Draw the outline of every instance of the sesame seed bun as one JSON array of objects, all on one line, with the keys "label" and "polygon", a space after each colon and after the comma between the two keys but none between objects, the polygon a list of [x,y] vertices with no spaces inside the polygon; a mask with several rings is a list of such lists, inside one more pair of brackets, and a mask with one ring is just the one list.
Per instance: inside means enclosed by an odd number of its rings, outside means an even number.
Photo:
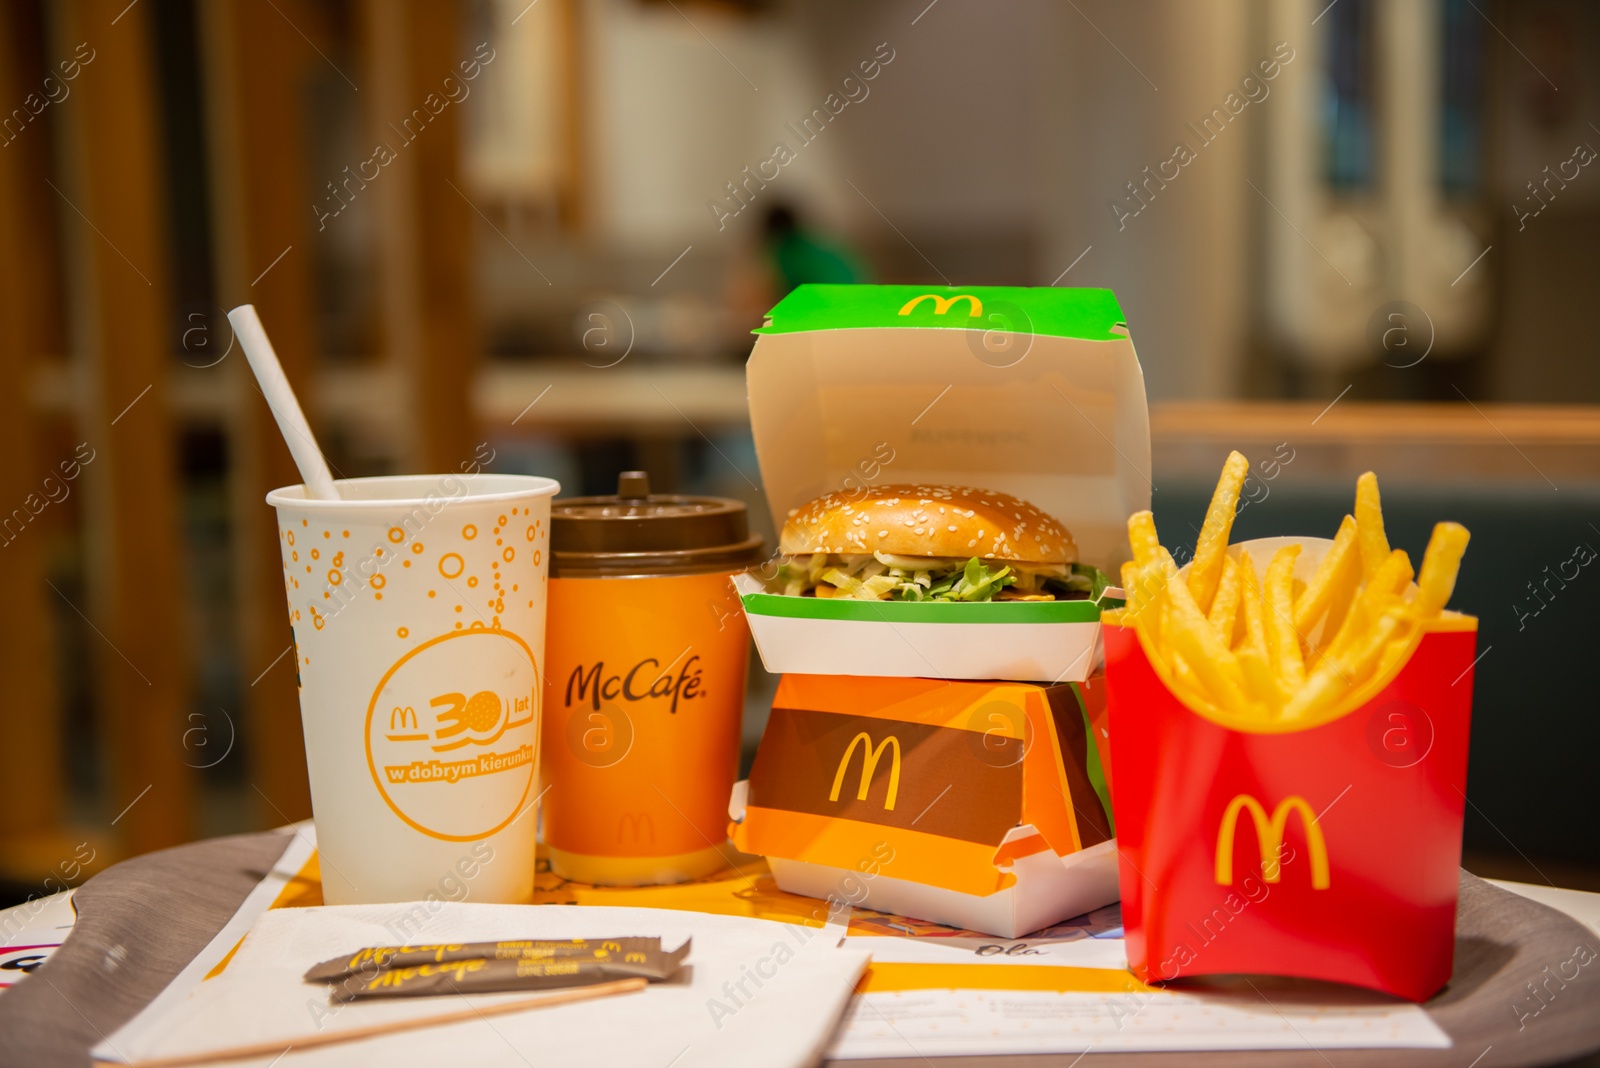
[{"label": "sesame seed bun", "polygon": [[854,554],[878,551],[896,555],[995,559],[1034,563],[1071,563],[1077,560],[1077,548],[1069,530],[1033,505],[1008,494],[973,487],[905,484],[868,487],[864,495],[826,494],[791,512],[780,535],[780,552],[791,555],[822,553]]}]

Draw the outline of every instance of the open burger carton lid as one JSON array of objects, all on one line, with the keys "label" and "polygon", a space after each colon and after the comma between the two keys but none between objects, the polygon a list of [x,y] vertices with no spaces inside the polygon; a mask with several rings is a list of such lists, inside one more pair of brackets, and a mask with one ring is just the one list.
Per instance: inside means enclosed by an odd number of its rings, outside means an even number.
[{"label": "open burger carton lid", "polygon": [[730,806],[730,839],[743,851],[764,856],[782,890],[1012,939],[1111,903],[1118,898],[1116,846],[1111,821],[1103,675],[1084,683],[1046,685],[917,679],[787,675],[782,680],[748,782],[737,784]]},{"label": "open burger carton lid", "polygon": [[[771,309],[746,366],[753,438],[773,522],[780,531],[792,511],[820,496],[897,483],[967,485],[1008,493],[1030,502],[1068,527],[1079,547],[1079,559],[1115,576],[1128,553],[1127,515],[1149,506],[1151,488],[1148,413],[1142,373],[1118,301],[1109,289],[802,285]],[[758,571],[734,579],[764,663],[772,672],[1052,681],[1085,679],[1098,660],[1099,609],[1115,601],[914,603],[792,597],[768,593]]]}]

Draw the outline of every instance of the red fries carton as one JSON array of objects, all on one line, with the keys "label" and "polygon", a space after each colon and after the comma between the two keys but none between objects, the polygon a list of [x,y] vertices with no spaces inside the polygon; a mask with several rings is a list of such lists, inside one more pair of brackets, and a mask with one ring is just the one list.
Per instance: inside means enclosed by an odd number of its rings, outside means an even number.
[{"label": "red fries carton", "polygon": [[[1166,686],[1135,627],[1107,624],[1104,635],[1112,759],[1117,770],[1111,789],[1119,846],[1119,874],[1130,969],[1143,982],[1222,973],[1258,973],[1340,981],[1422,1002],[1439,991],[1451,976],[1477,620],[1448,611],[1424,624],[1398,668],[1363,685],[1345,702],[1288,725],[1189,705]],[[1308,567],[1321,555],[1306,538]]]}]

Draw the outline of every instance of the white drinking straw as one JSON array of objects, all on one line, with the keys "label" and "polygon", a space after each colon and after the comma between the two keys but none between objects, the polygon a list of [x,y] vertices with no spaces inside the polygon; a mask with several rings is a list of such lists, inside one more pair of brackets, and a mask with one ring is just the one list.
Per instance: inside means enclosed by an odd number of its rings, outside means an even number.
[{"label": "white drinking straw", "polygon": [[300,472],[310,499],[337,500],[341,497],[296,397],[253,305],[245,304],[228,311],[228,319]]}]

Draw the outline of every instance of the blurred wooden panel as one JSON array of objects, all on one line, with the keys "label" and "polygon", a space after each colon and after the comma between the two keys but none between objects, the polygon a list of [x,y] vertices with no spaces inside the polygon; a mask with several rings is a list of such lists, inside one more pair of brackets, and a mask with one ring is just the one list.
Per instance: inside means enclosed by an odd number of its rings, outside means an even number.
[{"label": "blurred wooden panel", "polygon": [[[481,207],[497,226],[526,216],[552,214],[568,232],[580,231],[587,212],[585,105],[588,101],[582,0],[551,0],[535,5],[523,0],[474,0],[480,14],[476,24],[490,27],[492,51],[482,52],[494,62],[493,73],[472,89],[481,99],[469,128],[465,168]],[[464,42],[475,49],[480,40]]]},{"label": "blurred wooden panel", "polygon": [[[472,295],[475,267],[471,252],[476,219],[461,173],[462,127],[460,106],[450,105],[434,116],[430,126],[404,151],[415,151],[415,179],[410,214],[418,233],[421,359],[414,370],[417,390],[416,421],[422,436],[425,470],[456,471],[472,457],[478,437],[469,402],[470,383],[477,361],[479,341]],[[409,96],[430,113],[429,99],[442,99],[444,77],[460,74],[455,65],[471,56],[472,48],[464,41],[465,4],[460,0],[405,0],[403,10],[409,33]]]},{"label": "blurred wooden panel", "polygon": [[1294,450],[1296,473],[1352,480],[1369,468],[1386,478],[1425,481],[1497,479],[1556,490],[1566,481],[1600,479],[1600,407],[1454,403],[1377,403],[1342,400],[1335,403],[1171,402],[1154,405],[1151,412],[1152,458],[1158,482],[1164,477],[1215,479],[1228,450],[1236,448],[1254,460],[1270,459],[1281,442]]},{"label": "blurred wooden panel", "polygon": [[557,11],[560,27],[559,43],[562,102],[563,169],[558,202],[561,221],[569,230],[580,231],[588,221],[589,207],[587,195],[589,175],[584,104],[589,100],[586,64],[584,60],[585,39],[582,4],[577,0],[558,0]]},{"label": "blurred wooden panel", "polygon": [[79,607],[99,637],[91,645],[110,776],[109,803],[118,830],[131,851],[142,852],[182,842],[189,837],[192,782],[182,743],[191,688],[184,652],[184,550],[178,516],[177,460],[166,407],[170,306],[160,131],[149,5],[128,6],[124,0],[61,0],[51,6],[50,51],[68,57],[82,42],[94,51],[93,64],[76,80],[70,105],[51,118],[61,133],[59,207],[69,280],[72,355],[78,372],[81,433],[96,457],[83,471],[90,602]]},{"label": "blurred wooden panel", "polygon": [[[573,436],[640,433],[655,435],[675,434],[699,440],[699,432],[714,434],[748,427],[749,419],[744,369],[740,366],[712,367],[662,364],[592,368],[575,361],[543,361],[536,363],[492,363],[482,369],[474,384],[474,406],[482,423],[499,438],[520,435],[534,437],[554,432]],[[347,387],[328,389],[329,404],[337,405],[353,391]],[[332,388],[341,385],[330,376],[325,382]]]},{"label": "blurred wooden panel", "polygon": [[[309,134],[304,106],[307,67],[324,62],[297,32],[301,5],[290,0],[212,0],[198,5],[217,251],[218,316],[209,326],[218,355],[233,340],[220,312],[242,303],[255,304],[286,372],[312,418],[316,412],[308,385],[317,356],[307,161]],[[229,380],[239,400],[229,426],[235,571],[241,617],[240,631],[250,775],[259,795],[250,796],[263,822],[273,824],[308,818],[311,810],[294,660],[286,611],[274,516],[262,498],[270,489],[301,481],[290,454],[240,352],[201,372]],[[209,360],[196,354],[188,362],[205,366]]]},{"label": "blurred wooden panel", "polygon": [[473,456],[478,437],[468,398],[479,345],[473,302],[472,238],[478,214],[461,173],[461,105],[449,101],[444,79],[461,77],[460,63],[472,60],[473,50],[461,33],[465,17],[463,0],[365,0],[362,23],[365,68],[371,73],[368,125],[375,145],[385,145],[394,156],[374,183],[379,205],[381,307],[385,355],[403,368],[407,387],[407,419],[402,432],[403,464],[408,471],[456,471]]},{"label": "blurred wooden panel", "polygon": [[[0,808],[0,867],[18,878],[31,878],[30,866],[47,871],[59,856],[29,864],[24,858],[38,847],[51,854],[49,839],[62,814],[61,712],[55,683],[51,620],[57,608],[46,582],[46,510],[56,504],[57,487],[76,488],[56,465],[62,458],[40,455],[38,424],[24,390],[0,389],[0,555],[0,590],[6,591],[8,615],[4,641],[0,643],[0,678],[5,679],[6,697],[0,704],[0,733],[14,758],[9,762],[7,800]],[[0,158],[0,382],[25,382],[52,340],[53,277],[42,266],[56,263],[48,222],[54,210],[48,177],[49,132],[39,122],[4,132]],[[0,100],[23,102],[36,82],[39,34],[34,4],[0,4]]]}]

